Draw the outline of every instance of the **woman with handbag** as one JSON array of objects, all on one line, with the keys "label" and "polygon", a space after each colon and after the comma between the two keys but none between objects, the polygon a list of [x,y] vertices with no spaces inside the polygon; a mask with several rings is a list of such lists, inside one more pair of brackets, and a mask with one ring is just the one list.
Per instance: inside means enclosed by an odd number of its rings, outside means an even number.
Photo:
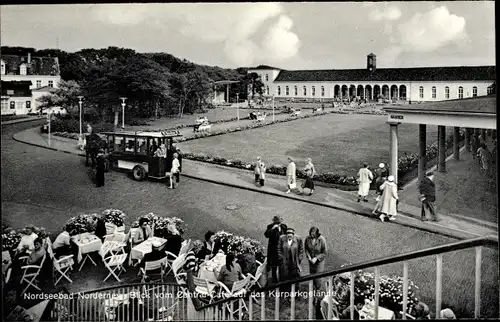
[{"label": "woman with handbag", "polygon": [[292,158],[288,156],[288,161],[289,163],[287,167],[286,175],[287,185],[287,189],[286,194],[290,193],[291,190],[296,188],[296,166]]},{"label": "woman with handbag", "polygon": [[310,190],[309,196],[311,196],[314,192],[314,188],[315,188],[313,180],[313,178],[316,174],[316,171],[311,159],[312,158],[307,158],[306,161],[306,165],[304,169],[304,170],[306,174],[306,178],[303,184],[302,185],[302,194],[306,188]]}]

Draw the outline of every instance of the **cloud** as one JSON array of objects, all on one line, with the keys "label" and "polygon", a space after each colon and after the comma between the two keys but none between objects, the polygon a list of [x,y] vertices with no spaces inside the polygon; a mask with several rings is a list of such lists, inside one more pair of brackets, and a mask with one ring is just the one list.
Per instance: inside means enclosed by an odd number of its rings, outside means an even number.
[{"label": "cloud", "polygon": [[[246,66],[251,65],[258,60],[268,60],[279,61],[290,58],[297,54],[300,46],[300,41],[298,37],[291,29],[293,25],[293,20],[285,14],[283,6],[278,3],[235,3],[222,6],[210,3],[204,4],[192,4],[98,5],[94,13],[94,18],[109,24],[124,25],[136,25],[140,23],[153,22],[157,27],[170,30],[174,29],[193,40],[208,43],[221,43],[228,58],[235,64],[239,66]],[[254,38],[263,38],[261,43],[257,44]],[[277,22],[267,27],[273,20]]]},{"label": "cloud", "polygon": [[[389,6],[385,5],[384,9],[376,8],[371,10],[369,14],[369,19],[373,21],[389,20],[390,21],[398,20],[401,16],[402,14],[399,8],[395,6]],[[373,6],[370,7],[373,8]]]},{"label": "cloud", "polygon": [[430,52],[451,43],[469,40],[465,30],[466,22],[465,18],[451,14],[445,6],[441,6],[433,9],[424,14],[420,13],[415,14],[412,19],[405,23],[399,25],[400,44],[404,51]]}]

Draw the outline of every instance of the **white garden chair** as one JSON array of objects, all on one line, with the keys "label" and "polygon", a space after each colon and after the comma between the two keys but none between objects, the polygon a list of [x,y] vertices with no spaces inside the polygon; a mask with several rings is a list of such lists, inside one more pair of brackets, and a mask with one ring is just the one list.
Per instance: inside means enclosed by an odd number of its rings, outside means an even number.
[{"label": "white garden chair", "polygon": [[182,245],[182,246],[179,252],[179,256],[183,254],[187,254],[192,246],[191,239],[188,240],[183,242]]},{"label": "white garden chair", "polygon": [[[115,247],[110,243],[102,246],[100,252],[103,262],[105,266],[108,270],[110,272],[104,280],[104,282],[111,276],[115,277],[116,280],[120,282],[121,281],[119,277],[121,273],[126,271],[124,267],[124,264],[127,258],[128,254],[112,254],[112,249]],[[112,255],[107,256],[108,254]]]},{"label": "white garden chair", "polygon": [[[236,297],[240,297],[244,295],[249,289],[252,283],[250,276],[247,275],[243,280],[238,281],[234,283],[231,290],[224,284],[220,282],[217,283],[221,288],[219,295],[224,298]],[[225,305],[231,315],[232,315],[244,309],[248,311],[245,301],[242,301],[242,306],[232,311],[229,303],[225,303]]]},{"label": "white garden chair", "polygon": [[171,306],[167,308],[161,307],[158,311],[158,318],[154,321],[173,321],[174,319],[175,311],[178,305],[178,300],[171,305]]},{"label": "white garden chair", "polygon": [[160,270],[160,275],[162,282],[165,275],[165,268],[167,261],[167,257],[154,261],[145,262],[145,266],[142,268],[140,268],[140,272],[142,275],[142,281],[144,282],[147,277],[148,277],[147,273],[151,271],[155,271]]},{"label": "white garden chair", "polygon": [[212,303],[214,300],[214,293],[213,291],[217,284],[211,282],[205,279],[200,278],[193,276],[193,282],[195,286],[195,291],[200,294],[209,298],[209,303]]},{"label": "white garden chair", "polygon": [[187,254],[187,251],[186,253],[182,253],[180,252],[177,256],[174,254],[170,252],[166,251],[167,257],[167,263],[166,261],[167,270],[165,276],[166,276],[171,272],[173,272],[175,276],[176,271],[174,268],[174,263],[177,262],[177,269],[181,268],[184,263],[185,258]]},{"label": "white garden chair", "polygon": [[128,264],[130,266],[138,264],[141,261],[139,260],[135,260],[135,264],[134,261],[132,258],[132,248],[134,247],[133,240],[133,239],[138,232],[140,228],[130,228],[129,233],[128,231],[127,236],[126,238],[127,242],[130,247],[130,254]]},{"label": "white garden chair", "polygon": [[111,254],[125,253],[125,248],[127,245],[127,234],[126,234],[122,232],[116,232],[116,230],[113,234],[107,235],[105,236],[103,246],[107,244],[111,244],[112,246],[110,250]]},{"label": "white garden chair", "polygon": [[249,273],[247,275],[243,274],[242,274],[244,277],[249,276],[252,282],[252,286],[256,285],[261,288],[263,287],[259,282],[259,280],[264,273],[264,271],[266,267],[267,261],[267,257],[264,262],[265,263],[262,263],[258,261],[256,261],[259,266],[258,267],[256,271],[255,275],[253,275]]},{"label": "white garden chair", "polygon": [[[45,263],[46,255],[44,255],[40,264],[41,265],[25,265],[20,268],[23,270],[23,275],[21,279],[21,285],[26,282],[28,284],[24,289],[21,294],[22,296],[26,291],[30,286],[31,286],[38,290],[38,292],[42,290],[35,284],[39,281],[37,279],[44,264]],[[27,259],[27,257],[21,257],[20,260],[23,259]]]},{"label": "white garden chair", "polygon": [[[178,285],[184,286],[188,283],[186,281],[187,277],[187,273],[186,272],[182,272],[183,266],[185,263],[185,254],[178,256],[176,260],[171,264],[171,267],[169,272],[172,271],[175,279]],[[166,277],[168,274],[167,272]]]},{"label": "white garden chair", "polygon": [[74,259],[74,255],[70,255],[62,256],[61,258],[57,259],[54,254],[52,246],[52,243],[48,237],[47,239],[47,251],[49,256],[53,263],[53,276],[54,286],[58,284],[61,279],[64,278],[71,283],[73,282],[69,277],[69,271],[73,271]]}]

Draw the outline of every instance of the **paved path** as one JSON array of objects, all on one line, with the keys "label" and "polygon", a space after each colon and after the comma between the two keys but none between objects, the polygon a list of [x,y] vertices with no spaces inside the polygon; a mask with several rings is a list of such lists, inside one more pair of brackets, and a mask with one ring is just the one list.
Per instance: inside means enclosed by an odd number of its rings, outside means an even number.
[{"label": "paved path", "polygon": [[[234,187],[305,202],[335,209],[348,211],[360,215],[372,217],[371,212],[375,202],[373,197],[368,203],[356,203],[356,192],[347,192],[336,189],[319,187],[313,196],[303,196],[295,193],[285,194],[284,177],[268,174],[265,187],[256,186],[253,182],[253,173],[249,171],[183,159],[183,175],[185,176]],[[420,208],[406,203],[400,203],[400,215],[397,220],[387,224],[398,224],[461,239],[493,234],[498,235],[497,227],[480,222],[467,221],[458,216],[440,215],[440,222],[420,222]],[[47,135],[41,134],[38,128],[32,128],[15,134],[13,138],[18,141],[62,152],[83,155],[83,151],[77,149],[76,140],[52,136],[50,148],[48,144]]]}]

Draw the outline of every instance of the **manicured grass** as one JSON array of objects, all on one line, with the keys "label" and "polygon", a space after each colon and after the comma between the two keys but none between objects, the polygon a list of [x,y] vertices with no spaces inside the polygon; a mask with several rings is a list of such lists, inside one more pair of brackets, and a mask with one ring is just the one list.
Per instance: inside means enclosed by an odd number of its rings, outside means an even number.
[{"label": "manicured grass", "polygon": [[[253,161],[256,156],[261,156],[265,164],[286,164],[287,156],[292,156],[299,167],[304,166],[306,157],[311,157],[318,172],[333,172],[338,174],[355,175],[365,161],[374,168],[381,162],[389,162],[390,158],[389,143],[389,127],[386,123],[388,116],[357,114],[333,114],[318,117],[268,126],[256,129],[190,141],[180,144],[184,151],[220,156],[230,159],[241,159],[245,161]],[[399,129],[399,154],[418,152],[418,125],[408,124],[400,124]],[[428,144],[437,140],[437,127],[428,126],[427,131],[427,140]]]},{"label": "manicured grass", "polygon": [[0,118],[1,121],[8,121],[22,119],[29,117],[25,115],[2,115]]}]

